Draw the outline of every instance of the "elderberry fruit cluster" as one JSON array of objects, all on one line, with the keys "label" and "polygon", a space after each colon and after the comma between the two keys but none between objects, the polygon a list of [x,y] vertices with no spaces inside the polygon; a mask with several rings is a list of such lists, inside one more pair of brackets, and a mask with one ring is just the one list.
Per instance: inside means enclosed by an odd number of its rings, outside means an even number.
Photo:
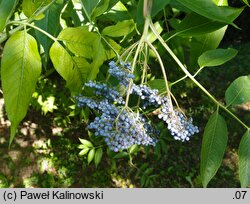
[{"label": "elderberry fruit cluster", "polygon": [[152,89],[144,85],[136,86],[138,85],[133,85],[132,90],[132,92],[140,97],[142,101],[142,108],[145,109],[149,106],[154,106],[155,108],[159,108],[159,111],[158,118],[163,120],[166,123],[169,130],[174,139],[182,141],[188,141],[192,135],[199,132],[198,127],[193,125],[193,121],[192,118],[188,119],[185,116],[185,115],[178,110],[174,110],[174,109],[171,102],[167,97],[163,97],[158,95],[158,90]]},{"label": "elderberry fruit cluster", "polygon": [[100,96],[105,96],[107,99],[112,100],[120,104],[124,104],[125,102],[118,91],[114,88],[110,87],[107,86],[109,85],[102,83],[94,82],[90,80],[86,84],[85,82],[85,87],[93,88],[95,91],[95,95]]},{"label": "elderberry fruit cluster", "polygon": [[143,145],[155,145],[156,140],[150,137],[154,134],[153,128],[147,123],[145,123],[145,119],[141,116],[133,112],[131,112],[118,106],[118,107],[112,104],[109,104],[108,101],[103,101],[99,103],[102,114],[98,117],[96,117],[94,121],[89,124],[88,128],[94,131],[96,136],[105,136],[105,141],[110,148],[112,150],[116,152],[121,149],[125,149],[129,148],[132,144]]},{"label": "elderberry fruit cluster", "polygon": [[149,106],[159,107],[162,103],[162,96],[161,98],[158,94],[158,90],[156,89],[152,89],[149,87],[145,85],[139,85],[133,84],[131,93],[138,95],[142,100],[142,108],[145,109]]},{"label": "elderberry fruit cluster", "polygon": [[[124,96],[118,91],[118,86],[124,86],[126,90],[131,91],[127,94],[133,94],[138,96],[141,100],[140,104],[144,110],[149,107],[159,110],[158,118],[166,122],[169,130],[174,139],[182,141],[188,141],[192,135],[198,132],[198,127],[192,124],[192,119],[187,119],[184,114],[179,111],[174,109],[170,99],[159,95],[158,90],[149,87],[145,85],[137,85],[133,83],[134,76],[131,72],[131,64],[122,62],[118,66],[113,60],[109,64],[109,74],[114,77],[119,81],[119,85],[112,87],[105,83],[90,81],[84,84],[87,87],[94,89],[94,96],[93,98],[81,96],[76,97],[79,107],[87,106],[91,109],[95,110],[100,114],[87,127],[97,136],[103,136],[107,145],[108,145],[110,149],[116,152],[120,150],[126,149],[135,144],[140,145],[155,145],[157,141],[154,136],[158,134],[157,133],[152,126],[139,112],[135,112],[128,108],[124,108],[125,101],[124,100]],[[131,90],[128,90],[129,84],[132,83]]]},{"label": "elderberry fruit cluster", "polygon": [[184,116],[184,114],[177,110],[173,110],[172,106],[168,105],[170,104],[169,100],[165,98],[162,103],[162,105],[160,111],[161,112],[158,116],[159,119],[161,119],[166,122],[168,126],[167,126],[171,134],[174,138],[174,139],[184,141],[188,141],[192,135],[199,132],[198,127],[193,125],[192,122],[193,122],[192,118],[188,119]]},{"label": "elderberry fruit cluster", "polygon": [[123,69],[120,67],[116,65],[117,64],[113,61],[112,60],[109,64],[109,74],[113,76],[119,80],[119,84],[125,86],[123,87],[127,87],[129,83],[130,80],[134,78],[134,76],[131,72],[131,67],[130,63],[127,63],[121,62],[121,66],[123,67]]},{"label": "elderberry fruit cluster", "polygon": [[[104,83],[89,81],[84,86],[94,89],[94,93],[95,97],[92,98],[88,97],[80,96],[76,97],[78,103],[78,107],[87,106],[91,109],[95,110],[100,114],[88,125],[88,129],[94,132],[95,136],[103,136],[106,143],[110,149],[116,152],[120,150],[126,149],[135,144],[140,145],[155,145],[157,140],[153,137],[157,134],[148,121],[140,114],[133,111],[127,108],[124,108],[124,102],[122,94],[118,91],[117,87],[111,87]],[[130,73],[131,69],[130,64],[126,63],[122,63],[120,67],[115,64],[115,62],[110,62],[109,74],[118,79],[119,84],[127,88],[130,80],[134,78],[134,75]]]},{"label": "elderberry fruit cluster", "polygon": [[111,103],[106,99],[97,102],[93,99],[91,99],[84,97],[77,97],[79,106],[87,106],[98,111],[101,114],[95,118],[93,122],[88,125],[88,129],[92,130],[96,136],[101,136],[105,137],[105,141],[111,150],[117,152],[120,150],[126,149],[135,144],[140,145],[155,145],[157,140],[151,137],[151,136],[155,135],[155,132],[151,125],[140,115],[131,111],[122,108],[122,106],[117,106]]}]

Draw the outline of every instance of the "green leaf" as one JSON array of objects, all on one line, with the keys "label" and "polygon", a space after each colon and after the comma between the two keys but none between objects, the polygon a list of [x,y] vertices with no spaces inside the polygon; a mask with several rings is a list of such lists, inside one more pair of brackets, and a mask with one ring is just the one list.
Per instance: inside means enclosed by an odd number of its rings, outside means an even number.
[{"label": "green leaf", "polygon": [[109,0],[101,0],[98,5],[99,6],[95,7],[92,13],[91,18],[94,19],[98,16],[102,15],[108,8],[109,6]]},{"label": "green leaf", "polygon": [[249,0],[242,0],[246,5],[250,7],[250,5],[248,1]]},{"label": "green leaf", "polygon": [[113,157],[114,159],[118,159],[126,157],[129,155],[127,152],[120,152],[118,153]]},{"label": "green leaf", "polygon": [[222,116],[220,116],[218,112],[215,112],[210,118],[205,128],[205,130],[203,136],[201,151],[201,166],[200,171],[202,183],[205,188],[207,185],[214,176],[219,168],[221,164],[226,147],[227,143],[228,135],[227,126],[225,121]]},{"label": "green leaf", "polygon": [[[154,0],[152,5],[151,16],[152,17],[156,16],[159,12],[165,8],[167,4],[169,4],[171,0]],[[143,14],[143,4],[144,0],[139,0],[137,11],[137,17],[136,21],[139,23],[142,23],[144,19]]]},{"label": "green leaf", "polygon": [[210,50],[203,53],[198,59],[198,63],[200,67],[208,67],[217,66],[221,65],[235,57],[237,55],[238,51],[234,49],[230,48],[228,49],[220,49]]},{"label": "green leaf", "polygon": [[116,55],[113,50],[114,49],[118,54],[121,51],[122,47],[113,40],[110,38],[106,37],[105,39],[109,44],[110,45],[111,45],[113,49],[112,49],[106,44],[105,43],[103,44],[105,51],[106,60],[113,59]]},{"label": "green leaf", "polygon": [[0,0],[0,33],[5,27],[7,22],[13,13],[16,5],[18,1],[19,0]]},{"label": "green leaf", "polygon": [[61,22],[59,22],[63,24],[63,27],[67,27],[72,25],[73,23],[74,27],[82,25],[81,24],[81,20],[80,20],[83,16],[83,15],[78,13],[78,9],[74,8],[77,7],[78,7],[79,3],[80,2],[74,1],[74,5],[72,1],[68,1],[68,2],[65,9],[64,7],[62,14],[61,12]]},{"label": "green leaf", "polygon": [[131,18],[131,20],[125,20],[121,22],[119,22],[115,25],[106,27],[103,29],[102,34],[107,36],[114,37],[118,37],[125,36],[132,32],[134,30],[135,26],[134,22]]},{"label": "green leaf", "polygon": [[87,13],[89,19],[90,18],[91,20],[95,20],[95,18],[101,15],[111,7],[118,2],[116,1],[118,0],[112,1],[114,0],[81,0],[82,4],[82,5]]},{"label": "green leaf", "polygon": [[6,107],[7,116],[11,123],[11,131],[10,144],[11,144],[16,132],[18,125],[25,116],[33,93],[35,90],[36,83],[41,72],[41,59],[38,50],[37,44],[35,39],[30,35],[24,31],[19,31],[9,38],[9,39],[5,45],[1,65],[1,70],[2,84],[4,99]]},{"label": "green leaf", "polygon": [[153,16],[153,17],[159,13],[161,11],[165,9],[163,8],[165,8],[167,4],[169,4],[171,0],[158,0],[156,1],[154,0],[153,3],[152,7],[151,16]]},{"label": "green leaf", "polygon": [[154,169],[152,168],[148,168],[144,173],[144,175],[149,175],[153,173]]},{"label": "green leaf", "polygon": [[79,149],[84,149],[89,147],[84,146],[86,145],[81,144],[79,145],[78,146]]},{"label": "green leaf", "polygon": [[110,9],[115,6],[118,2],[121,2],[118,0],[110,0],[109,5],[109,9]]},{"label": "green leaf", "polygon": [[156,89],[161,93],[166,91],[166,87],[165,82],[163,79],[153,79],[155,80],[148,81],[148,85],[153,89]]},{"label": "green leaf", "polygon": [[227,6],[217,6],[214,2],[214,0],[191,0],[193,1],[187,0],[176,0],[191,10],[207,18],[224,23],[229,24],[231,24],[240,14],[244,9],[245,8],[235,8]]},{"label": "green leaf", "polygon": [[81,78],[82,82],[81,83],[81,87],[83,86],[83,82],[85,82],[89,80],[90,78],[90,73],[93,71],[95,71],[94,67],[91,65],[94,63],[90,64],[85,58],[78,57],[74,57],[72,58],[73,60],[76,64],[79,69],[81,74]]},{"label": "green leaf", "polygon": [[102,148],[98,148],[95,154],[94,163],[95,161],[96,168],[98,166],[101,160],[103,153],[103,149]]},{"label": "green leaf", "polygon": [[213,0],[216,5],[219,6],[228,6],[228,0]]},{"label": "green leaf", "polygon": [[100,37],[95,41],[93,43],[93,56],[91,65],[91,69],[88,75],[88,80],[92,80],[96,78],[97,74],[99,73],[99,69],[103,63],[106,59],[106,55],[104,47],[102,43],[101,37]]},{"label": "green leaf", "polygon": [[50,57],[56,70],[66,81],[66,85],[70,90],[73,93],[78,93],[80,92],[85,81],[84,76],[83,78],[82,74],[84,70],[88,69],[89,64],[87,62],[85,63],[79,64],[79,61],[78,61],[71,56],[68,52],[60,43],[56,41],[51,47],[50,52]]},{"label": "green leaf", "polygon": [[[61,28],[60,23],[60,19],[61,11],[63,7],[63,5],[58,3],[54,3],[54,4],[50,6],[50,8],[46,11],[45,16],[45,17],[38,21],[35,21],[35,25],[53,36],[57,36]],[[49,55],[49,51],[50,47],[51,46],[53,41],[50,38],[39,31],[35,30],[36,36],[38,41],[43,47],[44,51],[47,57]]]},{"label": "green leaf", "polygon": [[227,28],[227,26],[224,27],[211,33],[205,34],[200,36],[194,37],[192,39],[190,47],[190,67],[196,67],[198,66],[197,62],[200,55],[206,51],[216,49],[219,45],[224,35]]},{"label": "green leaf", "polygon": [[233,81],[230,85],[226,91],[225,96],[227,105],[237,105],[245,103],[249,101],[250,101],[250,75],[246,76],[242,76]]},{"label": "green leaf", "polygon": [[79,138],[80,142],[85,146],[89,148],[93,148],[93,144],[89,141],[84,139]]},{"label": "green leaf", "polygon": [[115,22],[124,21],[122,20],[127,20],[131,19],[131,16],[124,4],[120,1],[118,1],[109,11],[103,14],[103,17],[107,18],[112,21]]},{"label": "green leaf", "polygon": [[37,20],[38,20],[44,17],[44,16],[45,15],[41,14],[37,16],[37,12],[50,3],[51,3],[52,0],[23,0],[22,6],[22,10],[24,14],[28,17],[31,17]]},{"label": "green leaf", "polygon": [[177,12],[181,11],[187,13],[191,13],[192,11],[177,1],[170,1],[170,5],[172,8],[177,10]]},{"label": "green leaf", "polygon": [[180,24],[178,24],[175,26],[174,27],[176,30],[176,34],[174,35],[185,36],[195,36],[209,33],[219,29],[225,26],[227,24],[223,23],[217,22],[213,20],[206,18],[193,12],[191,13],[186,15],[186,17],[182,20]]},{"label": "green leaf", "polygon": [[[169,41],[169,45],[170,47],[178,58],[179,58],[180,61],[184,63],[186,60],[186,53],[185,48],[186,46],[190,46],[190,41],[184,38],[177,36],[174,38],[173,38]],[[174,32],[168,33],[163,34],[163,39],[167,40],[167,42],[170,37],[171,39],[172,34],[170,33],[173,33]],[[168,66],[172,66],[173,62],[171,58],[168,56],[164,56],[167,58],[169,58]]]},{"label": "green leaf", "polygon": [[79,152],[79,156],[83,156],[89,152],[89,148],[86,148],[84,149]]},{"label": "green leaf", "polygon": [[160,139],[160,143],[162,151],[166,154],[168,154],[169,147],[168,146],[166,142],[162,139],[161,141]]},{"label": "green leaf", "polygon": [[147,177],[148,176],[143,174],[141,178],[140,186],[141,185],[143,187],[146,181]]},{"label": "green leaf", "polygon": [[99,3],[101,1],[99,0],[81,0],[83,6],[87,13],[90,18],[91,16],[93,11]]},{"label": "green leaf", "polygon": [[[55,44],[53,55],[54,53],[52,61],[55,67],[65,80],[73,86],[68,86],[72,91],[79,92],[84,82],[87,80],[95,79],[100,67],[107,58],[104,46],[101,37],[97,34],[93,32],[89,32],[87,26],[80,26],[82,27],[71,28],[67,28],[62,31],[61,32],[58,37],[59,40],[64,42],[67,48],[71,51],[74,56],[73,57],[57,42],[55,42],[51,49],[52,49]],[[58,58],[55,54],[59,52],[64,55],[60,55],[61,59],[58,60]],[[70,71],[73,73],[66,73],[69,72],[69,67],[75,67]],[[72,80],[72,77],[75,77],[75,80]]]},{"label": "green leaf", "polygon": [[238,152],[239,158],[239,176],[242,189],[243,188],[245,188],[250,185],[250,133],[248,130],[243,136],[240,143]]},{"label": "green leaf", "polygon": [[95,149],[94,148],[90,150],[88,154],[88,158],[87,159],[89,165],[94,158],[95,154]]},{"label": "green leaf", "polygon": [[[149,31],[147,36],[147,40],[151,43],[153,43],[156,39],[157,41],[157,38],[154,33],[150,30]],[[160,34],[163,30],[163,29],[160,23],[158,21],[154,23],[154,26],[158,34],[159,33]]]},{"label": "green leaf", "polygon": [[134,154],[138,152],[139,148],[139,146],[137,145],[132,145],[128,150],[129,155],[130,154]]},{"label": "green leaf", "polygon": [[79,56],[89,59],[93,58],[94,56],[95,50],[93,50],[93,43],[99,39],[100,38],[98,35],[98,34],[91,32],[88,31],[88,27],[84,26],[80,26],[82,27],[68,28],[67,28],[61,31],[58,37],[58,40],[65,42],[65,44],[70,51],[76,55]]}]

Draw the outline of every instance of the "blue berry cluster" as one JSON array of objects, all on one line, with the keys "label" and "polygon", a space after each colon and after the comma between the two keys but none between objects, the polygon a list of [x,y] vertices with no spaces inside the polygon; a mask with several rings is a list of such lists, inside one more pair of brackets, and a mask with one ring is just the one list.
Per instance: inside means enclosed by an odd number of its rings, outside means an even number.
[{"label": "blue berry cluster", "polygon": [[160,109],[160,113],[158,114],[158,118],[163,120],[169,126],[167,126],[170,131],[171,135],[175,138],[173,139],[184,141],[188,141],[192,135],[199,132],[198,127],[193,125],[192,122],[192,118],[188,119],[186,118],[184,114],[177,110],[176,109],[175,111],[169,98],[158,95],[158,90],[152,89],[144,85],[133,85],[132,90],[132,92],[140,97],[142,101],[142,108],[145,109],[149,106],[153,106]]},{"label": "blue berry cluster", "polygon": [[86,84],[85,82],[85,87],[89,87],[94,89],[95,91],[95,95],[99,96],[103,96],[109,100],[114,101],[120,104],[125,104],[125,102],[120,94],[115,88],[110,87],[109,88],[107,84],[103,83],[94,82],[90,80]]},{"label": "blue berry cluster", "polygon": [[107,101],[103,101],[99,104],[102,114],[98,117],[96,117],[94,121],[89,124],[88,128],[94,131],[96,136],[101,136],[105,137],[105,141],[111,150],[116,152],[120,150],[129,148],[132,144],[143,145],[155,145],[156,140],[151,137],[154,133],[153,127],[147,123],[145,123],[145,119],[140,115],[125,109],[123,109],[119,106],[114,106],[116,105],[111,104]]},{"label": "blue berry cluster", "polygon": [[192,123],[193,121],[191,117],[189,120],[184,116],[184,114],[177,110],[175,110],[169,105],[168,98],[167,100],[165,99],[162,104],[160,111],[161,112],[158,116],[159,119],[161,119],[166,122],[168,126],[167,126],[170,131],[171,135],[175,138],[173,139],[184,141],[188,141],[192,135],[199,132],[198,127],[193,125]]},{"label": "blue berry cluster", "polygon": [[[129,148],[132,144],[143,145],[155,145],[157,141],[154,137],[157,133],[142,115],[124,107],[125,102],[122,95],[118,90],[117,87],[111,87],[104,83],[90,81],[85,83],[85,87],[93,88],[96,97],[92,98],[81,96],[76,97],[79,106],[87,106],[91,109],[98,111],[99,115],[88,125],[88,129],[92,130],[96,136],[103,136],[107,145],[115,152]],[[198,128],[192,124],[192,119],[187,119],[184,114],[179,111],[174,109],[170,100],[166,97],[160,96],[157,90],[144,85],[137,85],[133,83],[129,94],[137,95],[141,100],[141,104],[143,109],[150,107],[152,107],[159,110],[158,118],[166,122],[171,134],[177,140],[184,141],[188,141],[192,135],[198,132]],[[120,67],[113,61],[109,63],[109,74],[118,79],[120,85],[124,86],[127,90],[130,81],[134,78],[130,64],[121,62]]]},{"label": "blue berry cluster", "polygon": [[113,61],[112,60],[109,64],[109,74],[115,77],[119,80],[119,84],[125,86],[123,87],[127,87],[129,83],[130,80],[134,78],[134,76],[131,72],[131,67],[130,63],[127,63],[121,62],[121,67],[116,65],[117,64]]},{"label": "blue berry cluster", "polygon": [[[95,118],[93,122],[88,125],[88,129],[92,130],[96,136],[103,136],[107,145],[108,145],[110,149],[116,152],[120,150],[126,149],[135,144],[140,145],[155,145],[157,140],[154,137],[156,134],[150,123],[146,121],[146,120],[141,114],[133,112],[132,110],[123,107],[124,103],[123,97],[116,87],[109,87],[107,84],[90,81],[88,81],[85,86],[93,89],[96,97],[92,98],[81,96],[76,97],[78,102],[78,106],[87,106],[92,109],[98,111],[100,115]],[[131,72],[131,68],[129,63],[121,63],[121,67],[117,66],[113,61],[109,63],[110,68],[108,73],[119,80],[119,84],[127,88],[130,81],[135,76],[129,72]]]},{"label": "blue berry cluster", "polygon": [[77,97],[79,106],[87,106],[98,111],[101,114],[95,118],[93,122],[88,125],[88,129],[92,130],[96,136],[101,136],[105,137],[105,141],[111,150],[117,152],[121,150],[129,148],[132,144],[143,145],[155,145],[157,140],[152,137],[155,133],[150,123],[146,122],[145,118],[138,114],[126,109],[123,109],[122,106],[118,106],[111,103],[106,99],[102,100],[98,102],[96,100],[85,97]]},{"label": "blue berry cluster", "polygon": [[133,84],[132,89],[132,93],[139,96],[142,100],[142,108],[145,109],[149,106],[159,107],[162,103],[162,96],[161,98],[158,94],[158,90],[156,89],[152,89],[149,87],[145,85],[137,85]]}]

